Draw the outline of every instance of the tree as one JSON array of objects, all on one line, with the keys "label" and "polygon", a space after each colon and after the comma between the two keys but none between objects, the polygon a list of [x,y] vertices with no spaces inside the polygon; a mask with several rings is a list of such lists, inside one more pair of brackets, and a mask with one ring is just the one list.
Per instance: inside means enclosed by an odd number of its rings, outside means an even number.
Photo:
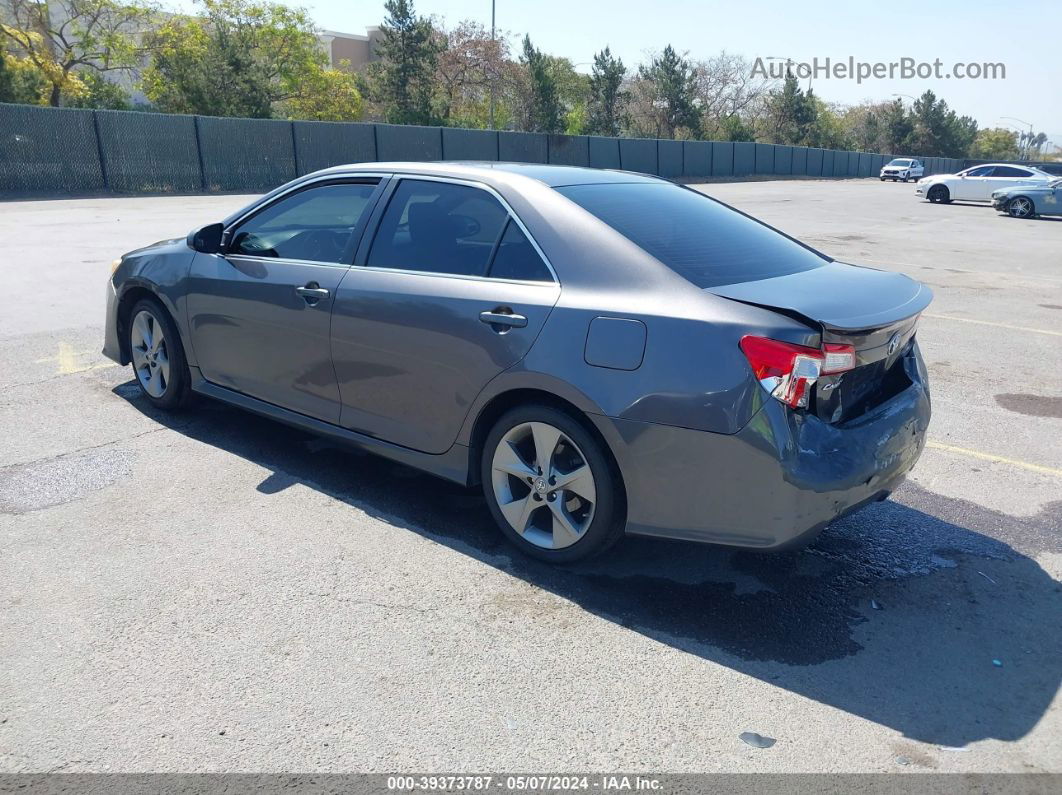
[{"label": "tree", "polygon": [[8,65],[8,56],[0,49],[0,102],[13,102],[14,90],[14,79],[11,68]]},{"label": "tree", "polygon": [[863,103],[844,110],[841,120],[848,139],[852,148],[863,151],[877,151],[882,148],[879,142],[883,136],[882,120],[878,111],[878,106],[871,103]]},{"label": "tree", "polygon": [[960,117],[953,111],[949,109],[945,101],[937,98],[932,91],[928,90],[913,103],[912,112],[913,129],[907,141],[907,149],[922,156],[965,157],[974,141],[977,133],[977,123],[969,116]]},{"label": "tree", "polygon": [[975,139],[969,150],[970,157],[987,160],[1014,160],[1019,157],[1018,138],[1017,133],[1003,128],[987,128],[978,131]]},{"label": "tree", "polygon": [[590,133],[618,137],[628,95],[622,87],[627,70],[621,59],[612,56],[610,49],[606,46],[604,50],[595,54],[589,85],[590,96],[588,100],[586,126]]},{"label": "tree", "polygon": [[200,17],[173,17],[157,29],[151,38],[152,60],[141,80],[146,95],[159,110],[166,112],[261,118],[303,110],[315,118],[358,118],[349,114],[360,109],[360,101],[352,103],[353,94],[357,93],[353,76],[330,68],[307,13],[278,4],[255,2],[251,0],[202,0],[204,14]]},{"label": "tree", "polygon": [[765,134],[770,142],[791,145],[805,145],[815,126],[818,106],[810,88],[806,94],[800,88],[796,78],[788,68],[782,89],[770,92],[766,103]]},{"label": "tree", "polygon": [[905,108],[901,99],[897,99],[882,106],[880,111],[881,125],[880,151],[886,153],[897,153],[902,151],[906,145],[913,131],[913,123]]},{"label": "tree", "polygon": [[699,132],[700,115],[696,101],[694,74],[690,63],[676,52],[669,44],[660,55],[654,56],[648,66],[642,65],[639,69],[639,78],[647,84],[653,116],[659,135],[669,138],[675,138],[677,132],[684,129],[693,134]]},{"label": "tree", "polygon": [[299,93],[280,104],[280,110],[287,118],[323,121],[349,121],[361,119],[364,109],[364,101],[351,71],[349,61],[340,62],[340,69],[312,69],[308,71]]},{"label": "tree", "polygon": [[156,15],[156,7],[140,0],[46,0],[0,0],[1,15],[6,21],[0,29],[9,47],[36,67],[48,83],[48,105],[59,106],[66,96],[84,94],[84,86],[78,72],[107,72],[132,69],[144,52],[143,35]]},{"label": "tree", "polygon": [[[701,122],[702,134],[706,137],[727,140],[754,140],[754,134],[747,122],[772,86],[774,81],[754,76],[747,60],[741,56],[723,51],[717,55],[693,64],[696,101],[701,112]],[[731,133],[749,137],[730,138]]]},{"label": "tree", "polygon": [[735,113],[724,118],[718,123],[717,128],[719,132],[719,138],[724,141],[745,141],[750,142],[755,141],[755,132],[754,128],[743,121],[740,116]]},{"label": "tree", "polygon": [[1042,150],[1048,139],[1046,133],[1040,132],[1032,136],[1030,133],[1030,146],[1033,151],[1035,157],[1040,157]]},{"label": "tree", "polygon": [[843,109],[840,105],[827,103],[815,95],[810,98],[815,106],[814,122],[809,129],[804,145],[809,146],[830,149],[847,149],[851,147],[852,143],[847,133],[842,113]]},{"label": "tree", "polygon": [[71,107],[92,108],[115,110],[130,110],[133,106],[129,92],[120,85],[113,82],[96,73],[87,73],[82,77],[85,87],[84,92],[70,99],[66,104]]},{"label": "tree", "polygon": [[529,36],[525,35],[523,42],[523,53],[521,61],[527,71],[528,85],[527,130],[551,133],[557,133],[564,129],[560,99],[555,71],[547,56],[533,46]]},{"label": "tree", "polygon": [[373,65],[373,81],[377,97],[384,109],[384,114],[389,122],[403,124],[428,124],[433,121],[432,102],[439,46],[430,20],[417,16],[412,0],[388,0],[384,3],[387,16],[381,28],[382,38],[376,50],[382,61]]},{"label": "tree", "polygon": [[0,52],[0,102],[28,104],[47,104],[52,87],[40,70],[26,58],[20,58]]},{"label": "tree", "polygon": [[436,79],[436,95],[437,115],[444,124],[482,128],[489,125],[489,105],[491,89],[497,86],[504,74],[508,55],[508,43],[504,36],[493,39],[481,24],[466,19],[449,31],[441,31],[442,45],[437,56]]}]

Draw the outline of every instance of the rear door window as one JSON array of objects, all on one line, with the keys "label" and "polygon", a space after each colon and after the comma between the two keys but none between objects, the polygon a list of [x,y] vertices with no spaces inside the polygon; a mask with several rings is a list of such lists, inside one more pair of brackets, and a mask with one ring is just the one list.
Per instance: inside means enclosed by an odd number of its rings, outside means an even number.
[{"label": "rear door window", "polygon": [[559,192],[595,216],[664,264],[701,288],[761,280],[809,270],[824,265],[829,259],[769,227],[693,190],[666,183],[616,183],[567,186],[558,188]]},{"label": "rear door window", "polygon": [[483,276],[508,216],[506,209],[488,192],[479,188],[447,182],[410,179],[403,179],[393,193],[380,223],[366,262],[367,266],[436,273]]},{"label": "rear door window", "polygon": [[499,244],[490,268],[489,276],[493,278],[532,281],[553,281],[552,274],[518,224],[510,219]]},{"label": "rear door window", "polygon": [[993,177],[1026,178],[1033,176],[1031,172],[1020,168],[1005,166],[996,166],[992,174]]}]

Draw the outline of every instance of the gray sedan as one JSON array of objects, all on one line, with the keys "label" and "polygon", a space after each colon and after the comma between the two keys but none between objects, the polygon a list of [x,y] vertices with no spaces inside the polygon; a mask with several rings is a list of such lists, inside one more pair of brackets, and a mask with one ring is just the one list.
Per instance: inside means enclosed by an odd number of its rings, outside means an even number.
[{"label": "gray sedan", "polygon": [[527,554],[560,563],[604,550],[626,533],[775,549],[809,540],[831,520],[890,494],[922,452],[930,408],[926,374],[915,337],[918,317],[932,299],[929,290],[904,275],[840,263],[699,192],[647,175],[546,165],[375,163],[332,168],[297,179],[222,221],[116,259],[109,285],[104,354],[132,368],[148,400],[160,409],[177,410],[194,394],[215,398],[470,486],[481,483],[488,507],[502,532]]}]

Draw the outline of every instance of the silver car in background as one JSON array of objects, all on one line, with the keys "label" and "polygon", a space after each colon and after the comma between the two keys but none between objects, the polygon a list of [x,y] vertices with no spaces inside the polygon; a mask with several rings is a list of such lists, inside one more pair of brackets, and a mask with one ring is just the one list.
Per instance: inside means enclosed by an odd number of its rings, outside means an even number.
[{"label": "silver car in background", "polygon": [[1032,218],[1040,215],[1055,216],[1062,216],[1062,178],[1057,178],[1047,184],[1007,188],[994,191],[992,195],[992,204],[995,209],[1016,218]]}]

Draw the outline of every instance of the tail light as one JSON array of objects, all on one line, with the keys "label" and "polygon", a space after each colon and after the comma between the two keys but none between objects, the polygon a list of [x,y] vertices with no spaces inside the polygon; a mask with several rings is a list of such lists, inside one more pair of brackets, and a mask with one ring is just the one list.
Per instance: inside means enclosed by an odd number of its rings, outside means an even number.
[{"label": "tail light", "polygon": [[854,368],[856,359],[854,347],[850,345],[826,343],[821,349],[787,343],[762,337],[746,336],[740,340],[740,346],[761,385],[775,398],[794,408],[803,408],[807,407],[810,390],[820,376],[841,373]]}]

